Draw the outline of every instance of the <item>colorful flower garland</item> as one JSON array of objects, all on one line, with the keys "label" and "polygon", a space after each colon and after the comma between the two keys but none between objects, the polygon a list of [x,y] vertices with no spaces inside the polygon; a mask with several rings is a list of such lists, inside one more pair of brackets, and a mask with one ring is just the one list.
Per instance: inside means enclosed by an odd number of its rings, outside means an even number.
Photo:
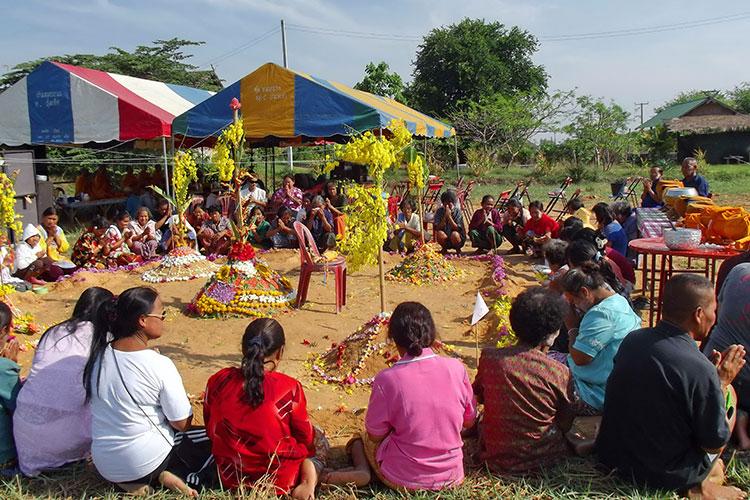
[{"label": "colorful flower garland", "polygon": [[143,273],[142,278],[145,281],[151,283],[157,283],[181,281],[186,281],[197,278],[206,278],[212,276],[216,271],[217,266],[208,260],[202,255],[193,249],[188,247],[179,247],[174,249],[164,256],[158,266]]}]

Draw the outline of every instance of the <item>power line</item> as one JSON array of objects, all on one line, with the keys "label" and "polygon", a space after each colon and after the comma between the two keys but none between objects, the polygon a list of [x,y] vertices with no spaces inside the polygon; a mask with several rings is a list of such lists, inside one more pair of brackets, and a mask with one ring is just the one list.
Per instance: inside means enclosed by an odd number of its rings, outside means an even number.
[{"label": "power line", "polygon": [[198,67],[205,67],[216,64],[229,58],[253,46],[258,44],[269,37],[280,31],[280,27],[276,27],[261,35],[218,56],[217,57],[202,64],[198,65]]}]

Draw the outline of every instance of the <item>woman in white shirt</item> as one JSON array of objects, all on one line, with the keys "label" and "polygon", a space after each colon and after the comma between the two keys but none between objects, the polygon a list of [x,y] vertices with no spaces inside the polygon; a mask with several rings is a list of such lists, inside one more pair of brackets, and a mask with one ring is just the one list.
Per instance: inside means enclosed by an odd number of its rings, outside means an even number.
[{"label": "woman in white shirt", "polygon": [[177,369],[170,359],[148,348],[148,341],[162,337],[165,314],[163,304],[154,288],[136,287],[127,290],[120,295],[110,311],[103,311],[95,325],[91,354],[84,370],[83,380],[92,415],[92,456],[94,464],[101,475],[129,493],[147,493],[152,487],[160,485],[193,497],[198,493],[169,471],[177,458],[174,452],[174,430],[185,431],[191,424],[192,410]]},{"label": "woman in white shirt", "polygon": [[23,234],[23,241],[16,246],[15,261],[16,271],[14,275],[19,278],[35,285],[44,285],[45,281],[54,282],[63,275],[63,270],[53,263],[40,243],[41,239],[41,235],[38,229],[32,224],[28,224],[25,228]]},{"label": "woman in white shirt", "polygon": [[140,207],[136,212],[136,218],[130,221],[129,227],[132,232],[131,243],[132,251],[146,260],[156,258],[158,245],[161,235],[157,233],[155,223],[151,218],[151,214],[148,208],[144,207]]}]

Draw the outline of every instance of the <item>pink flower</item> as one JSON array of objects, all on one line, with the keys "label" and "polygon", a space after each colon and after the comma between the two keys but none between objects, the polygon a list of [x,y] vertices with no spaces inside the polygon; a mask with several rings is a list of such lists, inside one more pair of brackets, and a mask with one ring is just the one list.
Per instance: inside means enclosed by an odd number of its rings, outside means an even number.
[{"label": "pink flower", "polygon": [[349,375],[344,381],[345,384],[350,385],[354,384],[356,381],[355,377],[353,375]]},{"label": "pink flower", "polygon": [[241,104],[239,100],[235,97],[234,99],[233,97],[230,103],[230,108],[233,110],[238,110],[241,108]]}]

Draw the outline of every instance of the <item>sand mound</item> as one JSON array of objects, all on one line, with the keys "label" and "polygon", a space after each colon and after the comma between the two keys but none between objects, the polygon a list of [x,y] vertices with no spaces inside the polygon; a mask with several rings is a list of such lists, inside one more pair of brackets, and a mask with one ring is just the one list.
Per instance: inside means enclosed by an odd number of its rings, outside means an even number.
[{"label": "sand mound", "polygon": [[463,272],[450,263],[444,256],[439,253],[440,247],[437,245],[428,243],[419,247],[414,253],[404,258],[402,262],[393,267],[386,275],[386,279],[390,280],[419,285],[448,281],[461,276]]}]

